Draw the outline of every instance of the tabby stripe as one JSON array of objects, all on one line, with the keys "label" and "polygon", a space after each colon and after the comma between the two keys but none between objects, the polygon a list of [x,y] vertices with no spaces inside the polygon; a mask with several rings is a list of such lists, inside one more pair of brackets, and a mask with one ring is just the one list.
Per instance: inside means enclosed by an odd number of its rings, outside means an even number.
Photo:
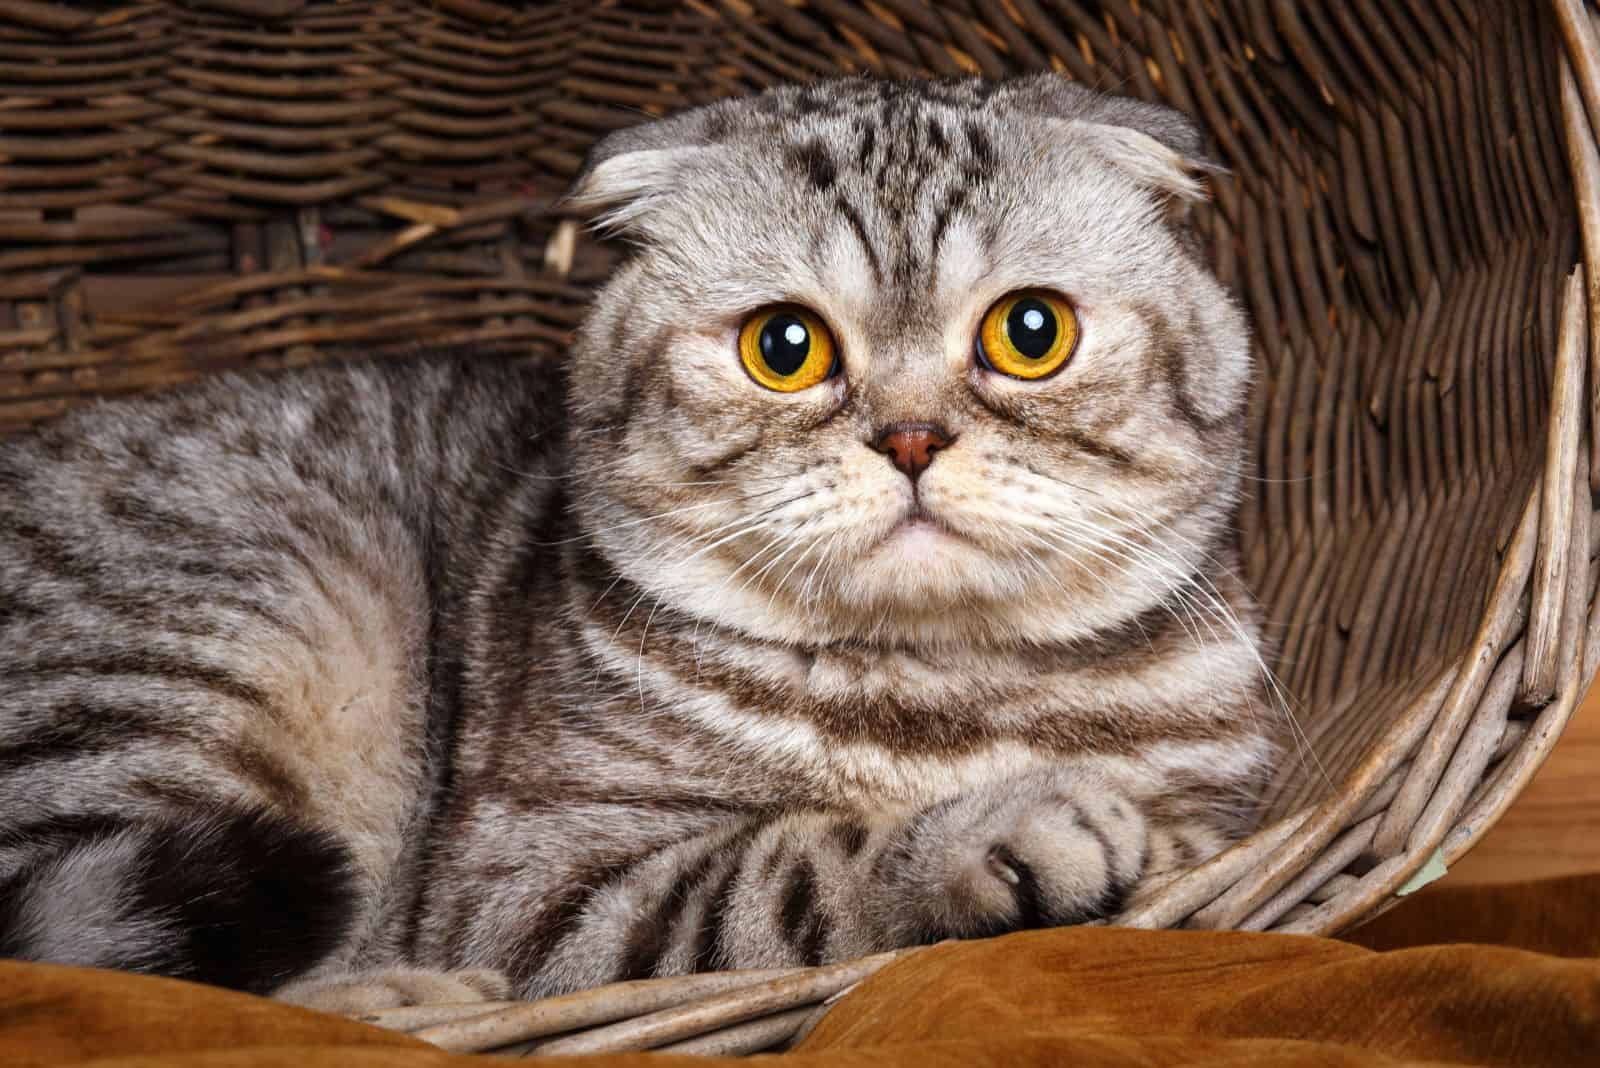
[{"label": "tabby stripe", "polygon": [[155,705],[133,712],[127,702],[103,706],[69,702],[56,708],[48,723],[23,741],[0,747],[0,776],[46,762],[70,760],[112,751],[145,741],[158,741],[169,745],[193,740],[177,722],[161,721],[166,710]]},{"label": "tabby stripe", "polygon": [[1018,876],[1018,882],[1011,890],[1017,906],[1017,917],[1014,924],[1002,924],[1002,930],[1025,929],[1036,929],[1047,925],[1039,881],[1031,866],[1016,856],[1009,846],[1003,845],[991,849],[995,859],[1011,869]]},{"label": "tabby stripe", "polygon": [[694,953],[694,966],[697,971],[709,971],[728,967],[732,961],[723,938],[728,909],[754,839],[755,828],[751,827],[748,836],[731,848],[731,859],[728,868],[712,893],[707,907],[702,915]]},{"label": "tabby stripe", "polygon": [[781,926],[785,940],[799,951],[802,962],[809,965],[821,964],[825,942],[829,933],[826,919],[819,910],[816,895],[817,888],[814,868],[808,860],[801,859],[791,867],[782,894]]},{"label": "tabby stripe", "polygon": [[126,830],[130,822],[124,817],[100,813],[77,813],[52,816],[10,828],[0,828],[0,848],[12,849],[21,846],[31,846],[43,853],[55,852],[76,842],[88,842],[98,840]]},{"label": "tabby stripe", "polygon": [[1129,452],[1108,442],[1102,441],[1072,428],[1060,427],[1056,431],[1061,438],[1080,451],[1121,466],[1133,465],[1134,457]]},{"label": "tabby stripe", "polygon": [[864,173],[869,169],[871,161],[876,149],[876,141],[877,131],[876,126],[867,120],[862,120],[864,127],[857,151],[857,166]]},{"label": "tabby stripe", "polygon": [[829,837],[848,859],[858,855],[867,842],[869,833],[866,827],[859,822],[848,817],[841,817],[830,826],[828,833]]},{"label": "tabby stripe", "polygon": [[1068,925],[1119,912],[1128,888],[1116,875],[1119,868],[1117,851],[1103,828],[1089,818],[1075,800],[1065,795],[1057,795],[1055,799],[1072,813],[1076,825],[1087,831],[1096,839],[1107,867],[1106,891],[1100,901],[1080,913],[1050,917],[1053,925]]},{"label": "tabby stripe", "polygon": [[855,206],[841,195],[835,202],[836,209],[843,215],[861,246],[866,256],[876,284],[881,287],[883,283],[883,275],[880,257],[861,216]]},{"label": "tabby stripe", "polygon": [[129,678],[153,678],[179,683],[216,694],[250,706],[278,719],[271,696],[264,690],[243,678],[223,669],[182,660],[149,651],[130,651],[65,662],[47,661],[21,665],[11,664],[6,667],[7,680],[25,679],[36,682],[65,677],[86,676],[96,679]]},{"label": "tabby stripe", "polygon": [[1177,831],[1170,830],[1166,831],[1172,843],[1174,854],[1179,864],[1186,866],[1193,866],[1200,858],[1200,852],[1190,839]]},{"label": "tabby stripe", "polygon": [[[433,783],[427,809],[436,815],[421,830],[415,852],[417,877],[405,924],[404,944],[408,953],[415,955],[428,902],[427,889],[434,877],[436,847],[447,830],[461,819],[449,802],[456,797],[457,752],[460,741],[460,724],[468,694],[465,664],[468,658],[461,636],[451,625],[458,605],[457,597],[435,600],[429,626],[429,657],[432,664],[426,739],[429,776]],[[547,552],[539,536],[530,536],[520,541],[512,555],[497,561],[502,580],[495,584],[497,599],[489,614],[503,634],[527,635],[527,619],[538,600],[527,595],[547,566]],[[525,657],[512,662],[517,666],[498,680],[507,690],[479,696],[494,715],[520,708],[527,675],[532,669]],[[478,544],[488,522],[504,522],[504,509],[484,508],[469,531],[461,532],[465,544]],[[471,905],[463,895],[456,895],[449,930],[466,924]],[[566,513],[565,501],[558,496],[547,513],[551,523]],[[484,772],[486,781],[498,773],[498,749]],[[436,566],[445,573],[436,579],[442,586],[449,581],[446,560],[439,558]]]},{"label": "tabby stripe", "polygon": [[1240,408],[1248,403],[1248,392],[1242,392],[1234,405],[1217,419],[1209,419],[1196,406],[1188,389],[1186,372],[1182,355],[1183,347],[1175,336],[1169,318],[1155,305],[1144,305],[1138,309],[1151,335],[1150,349],[1158,371],[1169,387],[1175,413],[1197,432],[1204,432],[1219,426],[1231,423],[1237,418]]},{"label": "tabby stripe", "polygon": [[8,541],[22,549],[37,573],[71,580],[83,586],[93,586],[93,580],[98,577],[98,567],[92,562],[81,561],[73,552],[67,539],[53,531],[48,531],[31,523],[19,519],[8,522],[12,536]]},{"label": "tabby stripe", "polygon": [[213,524],[203,523],[186,513],[158,508],[145,497],[139,496],[125,489],[117,489],[106,492],[101,498],[103,514],[121,525],[141,532],[160,542],[169,542],[175,539],[184,539],[192,542],[214,544],[224,540],[222,530]]},{"label": "tabby stripe", "polygon": [[[524,982],[534,977],[543,963],[582,925],[577,922],[597,890],[608,886],[638,864],[659,852],[663,846],[654,845],[620,859],[596,864],[574,873],[560,881],[561,890],[531,920],[527,936],[511,947],[506,955],[509,973],[515,980]],[[445,948],[455,966],[462,962],[455,956],[467,941],[463,935],[450,937]],[[428,883],[425,869],[418,881],[419,897]],[[454,931],[465,931],[463,924]]]},{"label": "tabby stripe", "polygon": [[651,978],[670,941],[670,936],[697,888],[721,853],[721,843],[715,843],[704,851],[691,867],[681,873],[675,883],[661,898],[648,916],[633,925],[625,939],[621,963],[614,979],[619,980]]},{"label": "tabby stripe", "polygon": [[930,263],[937,268],[942,250],[942,244],[949,224],[957,214],[965,208],[967,201],[967,192],[959,188],[951,188],[946,194],[936,212],[931,241]]}]

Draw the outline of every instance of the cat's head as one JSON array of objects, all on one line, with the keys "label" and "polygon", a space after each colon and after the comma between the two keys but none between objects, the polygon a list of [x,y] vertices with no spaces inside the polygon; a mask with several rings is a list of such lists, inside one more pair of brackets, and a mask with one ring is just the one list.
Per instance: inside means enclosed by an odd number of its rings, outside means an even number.
[{"label": "cat's head", "polygon": [[1184,209],[1203,194],[1200,140],[1190,122],[1164,108],[1090,92],[1049,74],[1004,83],[832,81],[723,102],[608,136],[592,153],[569,201],[636,247],[600,295],[577,345],[570,376],[575,503],[584,533],[626,577],[671,608],[765,637],[794,641],[1063,641],[1128,623],[1220,550],[1238,484],[1250,355],[1245,321],[1185,233]]}]

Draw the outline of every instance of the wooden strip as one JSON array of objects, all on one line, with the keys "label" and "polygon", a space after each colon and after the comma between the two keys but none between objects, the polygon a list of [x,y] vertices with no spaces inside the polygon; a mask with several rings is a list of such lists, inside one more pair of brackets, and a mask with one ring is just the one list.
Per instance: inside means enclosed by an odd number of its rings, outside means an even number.
[{"label": "wooden strip", "polygon": [[258,175],[287,178],[301,178],[340,174],[363,167],[382,155],[374,149],[365,147],[307,154],[288,154],[277,152],[260,152],[181,143],[164,145],[159,153],[170,158],[201,163],[212,167]]},{"label": "wooden strip", "polygon": [[[1531,91],[1541,87],[1542,73],[1535,65],[1542,64],[1545,57],[1534,54],[1538,49],[1539,14],[1541,5],[1528,5],[1525,12],[1512,11],[1511,30],[1505,41],[1506,60],[1510,70],[1508,81],[1514,128],[1524,161],[1525,171],[1534,184],[1530,198],[1538,215],[1537,228],[1543,230],[1549,227],[1550,214],[1565,206],[1557,185],[1548,169],[1550,142],[1556,139],[1550,135],[1538,136],[1530,131],[1552,130],[1553,123],[1538,121],[1550,117],[1548,111],[1536,120],[1530,99]],[[1551,106],[1559,103],[1559,90],[1555,98],[1544,103]]]},{"label": "wooden strip", "polygon": [[542,64],[532,70],[515,69],[510,73],[494,75],[474,74],[406,61],[391,61],[385,65],[384,71],[413,83],[447,87],[464,92],[496,94],[502,99],[515,94],[530,95],[551,80],[552,71]]},{"label": "wooden strip", "polygon": [[[146,200],[162,192],[164,187],[148,181],[120,181],[85,188],[68,188],[26,189],[13,192],[0,187],[0,210],[66,210],[94,205],[99,206]],[[139,161],[140,167],[132,169],[147,169],[151,161]]]},{"label": "wooden strip", "polygon": [[797,1036],[803,1026],[815,1017],[819,1006],[807,1005],[764,1017],[707,1034],[657,1047],[659,1053],[707,1056],[742,1056],[770,1049]]},{"label": "wooden strip", "polygon": [[766,980],[645,1015],[629,1013],[630,1019],[582,1033],[517,1046],[518,1053],[543,1055],[571,1055],[651,1049],[731,1025],[799,1007],[809,1007],[870,976],[889,963],[925,947],[915,947]]},{"label": "wooden strip", "polygon": [[1600,492],[1600,415],[1600,157],[1593,128],[1580,109],[1579,88],[1574,79],[1570,64],[1563,58],[1560,71],[1562,113],[1567,154],[1575,194],[1582,241],[1587,319],[1590,428],[1589,442],[1591,490]]},{"label": "wooden strip", "polygon": [[1300,7],[1292,0],[1270,0],[1274,23],[1282,39],[1307,73],[1317,82],[1322,96],[1331,105],[1337,103],[1347,105],[1348,101],[1341,99],[1349,94],[1346,85],[1335,73],[1313,41],[1311,34],[1299,17]]},{"label": "wooden strip", "polygon": [[1487,612],[1483,617],[1472,649],[1464,659],[1434,727],[1420,748],[1406,782],[1374,839],[1374,849],[1380,856],[1402,854],[1417,819],[1434,790],[1448,760],[1466,727],[1496,664],[1515,636],[1513,628],[1536,556],[1541,493],[1530,493],[1522,511],[1522,518],[1500,570]]},{"label": "wooden strip", "polygon": [[[525,68],[526,61],[515,57],[486,58],[485,54],[459,49],[432,47],[403,39],[389,42],[384,50],[388,54],[401,56],[427,67],[436,67],[491,75],[514,73]],[[541,43],[548,45],[554,42],[541,34]]]},{"label": "wooden strip", "polygon": [[383,97],[368,97],[335,101],[289,101],[228,96],[178,87],[160,87],[153,95],[155,99],[173,106],[260,122],[314,125],[373,122],[406,106],[401,100],[390,98],[404,96],[404,89]]},{"label": "wooden strip", "polygon": [[169,139],[164,135],[151,130],[129,130],[122,133],[98,134],[79,134],[73,137],[0,137],[0,157],[9,157],[5,167],[10,168],[12,160],[88,160],[124,152],[140,152]]},{"label": "wooden strip", "polygon": [[[1600,611],[1588,618],[1584,655],[1573,655],[1564,661],[1557,699],[1543,709],[1522,742],[1491,781],[1483,783],[1470,801],[1468,812],[1454,830],[1444,836],[1414,839],[1410,851],[1378,865],[1347,893],[1295,921],[1275,929],[1289,933],[1323,933],[1340,928],[1356,918],[1369,915],[1388,901],[1394,893],[1438,848],[1445,853],[1447,863],[1470,846],[1471,842],[1492,826],[1524,788],[1547,757],[1581,700],[1586,669],[1600,659]],[[1582,629],[1586,606],[1581,596],[1566,598],[1564,631],[1575,633]],[[1588,493],[1585,481],[1581,492]]]},{"label": "wooden strip", "polygon": [[444,1003],[395,1007],[362,1014],[352,1014],[352,1018],[387,1029],[409,1033],[441,1024],[474,1018],[517,1007],[525,1003],[511,1001],[482,1001],[461,1003]]},{"label": "wooden strip", "polygon": [[1353,823],[1352,816],[1426,736],[1455,673],[1447,669],[1390,723],[1380,742],[1371,749],[1335,795],[1307,812],[1307,820],[1272,854],[1261,857],[1258,866],[1195,915],[1195,922],[1208,928],[1233,929],[1301,871],[1297,861],[1317,853]]},{"label": "wooden strip", "polygon": [[1379,815],[1373,815],[1358,823],[1336,839],[1292,881],[1238,925],[1238,930],[1253,931],[1267,930],[1293,907],[1310,898],[1313,892],[1337,876],[1368,849],[1379,822]]},{"label": "wooden strip", "polygon": [[118,125],[142,121],[165,111],[158,106],[141,103],[125,103],[115,106],[69,108],[52,106],[24,109],[0,109],[0,130],[39,130],[56,131]]},{"label": "wooden strip", "polygon": [[[1392,720],[1383,744],[1370,753],[1363,765],[1342,787],[1343,793],[1315,807],[1303,807],[1174,880],[1153,897],[1115,918],[1119,926],[1155,929],[1169,927],[1223,899],[1223,893],[1247,884],[1268,885],[1283,872],[1285,859],[1300,856],[1305,848],[1319,848],[1345,827],[1350,815],[1378,789],[1426,730],[1451,678],[1446,673]],[[1253,901],[1245,914],[1257,907]],[[1285,882],[1297,869],[1281,879]]]},{"label": "wooden strip", "polygon": [[335,97],[394,89],[404,84],[401,78],[382,73],[313,77],[277,78],[228,73],[197,68],[178,66],[165,71],[165,75],[200,87],[204,90],[222,90],[272,100]]},{"label": "wooden strip", "polygon": [[75,10],[66,4],[45,2],[41,0],[4,0],[4,15],[25,25],[51,31],[74,32],[93,22],[94,12]]},{"label": "wooden strip", "polygon": [[381,174],[361,173],[309,182],[281,182],[230,177],[208,173],[191,173],[169,178],[165,175],[156,175],[159,180],[171,180],[171,184],[197,186],[241,196],[288,204],[311,204],[347,197],[387,183],[387,177]]},{"label": "wooden strip", "polygon": [[1507,732],[1507,716],[1519,686],[1526,644],[1518,641],[1508,652],[1494,672],[1470,724],[1464,733],[1429,803],[1418,818],[1410,836],[1419,843],[1443,839],[1461,817],[1471,792],[1483,781],[1488,767],[1500,752],[1500,745]]},{"label": "wooden strip", "polygon": [[444,23],[425,23],[407,28],[407,33],[417,39],[429,41],[458,50],[515,61],[524,61],[528,54],[548,49],[552,44],[559,45],[576,42],[577,37],[570,31],[574,21],[566,16],[577,9],[563,5],[556,13],[563,17],[536,33],[528,33],[524,36],[506,37],[484,34],[468,35]]},{"label": "wooden strip", "polygon": [[240,50],[223,50],[194,45],[187,45],[171,50],[170,55],[192,63],[236,66],[258,71],[296,73],[304,71],[336,69],[354,64],[368,63],[379,57],[377,51],[369,49],[304,53],[297,50],[287,54]]},{"label": "wooden strip", "polygon": [[[303,149],[337,142],[356,143],[367,142],[388,131],[389,127],[380,123],[319,127],[287,126],[228,121],[209,116],[179,115],[166,115],[151,123],[157,128],[179,133],[196,134],[208,139],[221,137],[292,149]],[[398,115],[393,121],[401,121]]]},{"label": "wooden strip", "polygon": [[[1564,114],[1569,108],[1565,100],[1567,82],[1570,77],[1582,98],[1590,130],[1600,130],[1600,35],[1586,13],[1584,0],[1551,0],[1566,47],[1561,60],[1563,75],[1563,102]],[[1571,139],[1572,120],[1568,120],[1569,160],[1572,152]]]},{"label": "wooden strip", "polygon": [[[380,22],[376,19],[363,31],[344,33],[273,33],[260,28],[244,30],[235,28],[237,24],[227,26],[203,25],[185,26],[185,32],[196,40],[236,44],[252,49],[277,48],[292,49],[314,53],[318,49],[338,49],[364,45],[373,46],[385,43],[394,39],[394,33],[384,31]],[[491,39],[486,39],[478,45],[486,50],[493,48],[496,43]]]},{"label": "wooden strip", "polygon": [[810,0],[808,5],[829,21],[835,29],[846,28],[856,31],[868,40],[876,50],[914,64],[921,59],[902,27],[892,26],[858,4],[834,0]]},{"label": "wooden strip", "polygon": [[[1553,134],[1558,125],[1562,98],[1560,64],[1550,62],[1550,53],[1563,53],[1561,32],[1552,4],[1531,4],[1535,18],[1525,29],[1523,66],[1527,72],[1530,104],[1533,110],[1532,128]],[[1549,183],[1550,211],[1554,213],[1565,199],[1564,192],[1567,188],[1564,138],[1546,135],[1537,139],[1544,161],[1544,167]]]},{"label": "wooden strip", "polygon": [[1534,706],[1546,703],[1554,694],[1557,676],[1562,600],[1566,588],[1570,526],[1573,520],[1570,487],[1583,434],[1584,407],[1583,402],[1584,377],[1588,362],[1584,278],[1579,268],[1569,278],[1563,297],[1563,315],[1555,369],[1556,387],[1551,401],[1538,555],[1534,571],[1522,697]]},{"label": "wooden strip", "polygon": [[83,35],[75,35],[70,39],[52,35],[45,37],[21,34],[0,22],[0,57],[24,60],[43,60],[54,64],[124,58],[154,53],[169,45],[172,38],[163,34],[171,25],[159,20],[151,20],[143,25],[149,36],[117,36],[101,39],[92,39]]},{"label": "wooden strip", "polygon": [[1472,70],[1453,70],[1449,76],[1454,93],[1452,117],[1458,125],[1458,156],[1462,161],[1461,173],[1466,180],[1472,214],[1476,223],[1475,236],[1476,245],[1486,255],[1495,248],[1499,233],[1492,207],[1493,196],[1489,180],[1489,165],[1480,125],[1473,119],[1480,109],[1472,88]]},{"label": "wooden strip", "polygon": [[452,1052],[481,1052],[541,1037],[631,1018],[730,992],[744,990],[767,981],[802,974],[803,968],[721,972],[614,983],[585,991],[528,1002],[491,1007],[490,1011],[412,1030],[415,1037]]}]

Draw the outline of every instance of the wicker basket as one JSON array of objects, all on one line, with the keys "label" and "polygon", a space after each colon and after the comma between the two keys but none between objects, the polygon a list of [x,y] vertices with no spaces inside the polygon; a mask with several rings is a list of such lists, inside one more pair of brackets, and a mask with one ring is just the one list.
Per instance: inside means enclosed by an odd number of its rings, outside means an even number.
[{"label": "wicker basket", "polygon": [[[782,81],[862,69],[900,76],[1048,69],[1188,110],[1205,124],[1232,171],[1199,221],[1220,273],[1247,301],[1258,331],[1254,426],[1261,483],[1240,517],[1249,578],[1272,620],[1279,674],[1305,727],[1255,838],[1179,877],[1118,922],[1332,933],[1376,912],[1453,861],[1490,827],[1549,753],[1600,659],[1600,618],[1589,611],[1600,522],[1591,522],[1600,458],[1590,415],[1600,416],[1599,348],[1600,210],[1600,30],[1581,0],[758,0],[521,5],[497,0],[207,0],[107,3],[0,0],[0,432],[49,416],[92,396],[153,387],[226,368],[275,366],[457,343],[528,360],[557,355],[615,254],[548,211],[593,138],[641,117]],[[833,996],[884,962],[882,958],[817,970],[657,980],[531,1006],[420,1007],[382,1017],[456,1049],[500,1048],[562,1032],[540,1048],[757,1049],[788,1040]]]}]

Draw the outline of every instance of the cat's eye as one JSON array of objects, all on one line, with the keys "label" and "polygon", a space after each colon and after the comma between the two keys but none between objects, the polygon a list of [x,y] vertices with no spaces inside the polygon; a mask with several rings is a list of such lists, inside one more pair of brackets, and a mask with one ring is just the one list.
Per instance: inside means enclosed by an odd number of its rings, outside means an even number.
[{"label": "cat's eye", "polygon": [[767,389],[783,392],[796,392],[813,386],[832,376],[837,370],[836,346],[827,327],[814,313],[795,305],[780,305],[759,310],[745,322],[740,331],[738,345],[741,361],[752,378]]},{"label": "cat's eye", "polygon": [[1009,294],[990,307],[983,317],[976,344],[977,357],[985,367],[1003,374],[1024,379],[1040,379],[1057,371],[1072,356],[1078,337],[1078,320],[1070,304],[1058,294],[1042,290],[1021,290]]}]

